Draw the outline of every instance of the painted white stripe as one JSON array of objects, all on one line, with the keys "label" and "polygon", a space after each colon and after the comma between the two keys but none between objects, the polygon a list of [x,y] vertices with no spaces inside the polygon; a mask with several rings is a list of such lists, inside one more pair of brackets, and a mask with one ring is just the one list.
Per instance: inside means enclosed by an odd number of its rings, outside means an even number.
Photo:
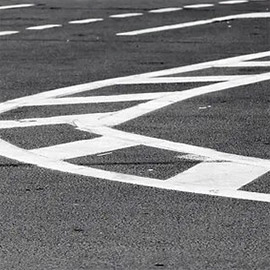
[{"label": "painted white stripe", "polygon": [[176,152],[185,153],[208,158],[212,160],[221,161],[225,161],[248,165],[253,166],[262,167],[270,170],[270,160],[263,159],[251,157],[241,156],[233,154],[220,152],[212,149],[196,146],[155,138],[122,131],[107,127],[98,127],[90,124],[92,122],[88,122],[89,125],[87,127],[87,122],[75,121],[74,123],[78,129],[84,131],[97,134],[104,136],[110,137],[132,142],[138,144],[145,145],[151,147],[163,149]]},{"label": "painted white stripe", "polygon": [[41,30],[53,28],[60,27],[62,27],[62,25],[58,24],[50,24],[46,25],[34,26],[26,28],[28,30]]},{"label": "painted white stripe", "polygon": [[15,120],[0,121],[0,129],[26,127],[38,126],[47,125],[68,124],[75,125],[73,124],[75,120],[86,121],[90,121],[94,124],[98,124],[99,119],[103,117],[107,116],[111,113],[95,113],[93,114],[72,115],[62,116],[49,117],[41,118],[34,118]]},{"label": "painted white stripe", "polygon": [[117,150],[137,145],[136,143],[132,142],[125,141],[120,139],[109,137],[102,137],[89,140],[84,140],[63,144],[43,148],[35,149],[31,150],[30,152],[53,159],[63,160],[68,159],[90,155]]},{"label": "painted white stripe", "polygon": [[154,9],[147,12],[151,13],[164,13],[178,11],[183,9],[180,7],[170,7],[172,8],[168,8]]},{"label": "painted white stripe", "polygon": [[40,100],[28,103],[23,105],[24,106],[35,106],[56,105],[78,104],[104,103],[107,103],[135,101],[142,101],[156,99],[174,92],[158,92],[156,93],[142,93],[134,94],[118,95],[104,96],[82,97],[61,98]]},{"label": "painted white stripe", "polygon": [[196,9],[203,8],[212,7],[215,5],[213,4],[196,4],[194,5],[187,5],[183,7],[186,9]]},{"label": "painted white stripe", "polygon": [[191,186],[187,185],[178,186],[171,184],[167,181],[162,181],[154,179],[119,173],[106,171],[83,166],[74,165],[69,163],[57,160],[50,159],[40,156],[10,144],[0,139],[0,148],[3,155],[13,160],[15,155],[17,160],[24,163],[36,165],[40,167],[63,172],[103,179],[107,179],[111,181],[122,182],[150,187],[153,187],[170,190],[175,190],[185,192],[207,195],[247,200],[265,202],[270,202],[270,195],[261,193],[241,191],[230,190],[226,190],[210,189],[192,185]]},{"label": "painted white stripe", "polygon": [[[186,184],[177,185],[164,181],[119,173],[109,172],[92,168],[70,164],[59,160],[49,159],[19,148],[0,140],[1,155],[23,162],[34,164],[44,168],[104,179],[167,189],[226,197],[270,202],[270,195],[250,192],[239,191],[223,188],[222,189]],[[226,153],[222,153],[211,149],[167,141],[120,131],[105,126],[114,124],[108,121],[108,116],[114,113],[108,113],[89,120],[90,115],[78,116],[65,116],[68,123],[79,129],[128,142],[137,144],[141,144],[183,153],[198,155],[208,157],[212,160],[221,162],[224,160],[236,163],[266,168],[270,171],[270,161],[262,159],[240,156]],[[39,100],[46,98],[54,98],[91,90],[103,87],[117,84],[133,80],[151,78],[155,76],[164,76],[207,68],[226,63],[229,64],[236,63],[240,61],[246,61],[269,56],[270,51],[266,52],[235,57],[188,66],[181,67],[131,76],[123,77],[63,88],[22,98],[12,100],[2,103],[0,107],[2,112],[20,107],[30,101]],[[213,85],[219,91],[239,86],[270,79],[270,73],[249,75],[242,79],[243,83],[239,84],[239,80],[234,80]],[[184,93],[184,99],[196,96],[200,91],[200,94],[214,92],[214,89],[201,89],[195,88],[187,91],[178,92],[174,94],[179,94]],[[170,99],[181,100],[183,97],[172,94],[167,97],[155,99],[160,102],[160,108]],[[9,121],[14,123],[19,122],[30,121],[26,119],[19,121]],[[159,107],[153,104],[153,110]],[[192,90],[199,91],[192,95]],[[61,120],[56,117],[54,120]],[[30,119],[32,122],[36,119]],[[230,83],[230,86],[225,84]]]},{"label": "painted white stripe", "polygon": [[132,17],[141,16],[144,14],[142,13],[127,13],[123,14],[118,14],[108,16],[111,18],[127,18]]},{"label": "painted white stripe", "polygon": [[149,78],[134,80],[120,82],[119,84],[129,85],[136,84],[165,84],[178,83],[199,82],[217,82],[233,80],[239,79],[243,79],[247,76],[250,76],[248,75],[227,75],[229,76],[223,75],[218,75],[216,76],[199,76],[179,77],[161,77]]},{"label": "painted white stripe", "polygon": [[93,18],[91,19],[87,19],[77,20],[67,22],[70,24],[86,24],[96,22],[103,21],[103,19],[101,18]]},{"label": "painted white stripe", "polygon": [[210,68],[217,66],[221,64],[223,65],[240,62],[241,61],[249,61],[255,59],[262,58],[270,56],[270,51],[238,56],[217,60],[196,64],[167,69],[158,71],[151,72],[135,75],[118,78],[109,79],[105,80],[87,83],[73,86],[65,87],[40,93],[33,95],[12,100],[10,100],[0,104],[0,113],[15,109],[22,106],[25,104],[49,98],[57,98],[71,95],[88,91],[95,90],[99,88],[106,87],[119,84],[123,84],[127,83],[131,81],[135,81],[142,80],[154,77],[171,75],[200,70]]},{"label": "painted white stripe", "polygon": [[236,190],[240,188],[246,184],[268,172],[269,168],[248,165],[229,162],[203,162],[167,180],[174,185],[195,185],[211,189],[231,189]]},{"label": "painted white stripe", "polygon": [[0,6],[0,10],[13,9],[18,8],[22,8],[36,6],[33,4],[17,4],[19,5],[14,5]]},{"label": "painted white stripe", "polygon": [[246,85],[268,80],[270,79],[270,73],[265,73],[263,74],[257,74],[253,76],[246,76],[245,80],[241,79],[228,81],[209,85],[191,89],[186,91],[176,92],[170,95],[134,106],[117,112],[112,113],[111,115],[102,119],[103,123],[106,125],[113,126],[118,125],[129,120],[134,119],[145,114],[172,104],[178,102],[197,96],[209,93],[215,92]]},{"label": "painted white stripe", "polygon": [[270,18],[270,12],[264,12],[260,13],[250,13],[233,15],[221,17],[218,17],[210,19],[195,21],[176,24],[172,25],[168,25],[150,28],[137,30],[122,33],[118,33],[115,35],[120,36],[132,36],[151,33],[166,31],[171,30],[184,28],[197,26],[209,24],[217,22],[221,22],[230,20],[243,19],[251,19],[255,18],[260,19]]},{"label": "painted white stripe", "polygon": [[15,34],[19,33],[19,31],[0,31],[0,36],[3,36]]},{"label": "painted white stripe", "polygon": [[235,0],[231,1],[223,1],[219,2],[219,4],[224,5],[239,4],[243,3],[247,3],[249,1],[247,0]]},{"label": "painted white stripe", "polygon": [[245,62],[233,63],[225,65],[216,65],[219,67],[226,67],[224,66],[229,67],[270,67],[270,61],[261,61],[259,62],[255,61],[251,61],[249,62]]}]

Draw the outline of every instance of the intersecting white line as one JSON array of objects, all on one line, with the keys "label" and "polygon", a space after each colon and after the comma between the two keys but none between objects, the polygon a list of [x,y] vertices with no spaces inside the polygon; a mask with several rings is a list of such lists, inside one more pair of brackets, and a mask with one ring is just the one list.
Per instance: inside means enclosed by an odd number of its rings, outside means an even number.
[{"label": "intersecting white line", "polygon": [[[0,147],[2,155],[24,162],[55,170],[122,182],[182,191],[226,197],[270,202],[270,195],[240,191],[236,189],[249,182],[270,170],[270,160],[242,156],[221,152],[211,149],[174,142],[116,130],[113,126],[177,102],[200,95],[233,88],[244,85],[270,80],[270,72],[240,76],[217,76],[227,80],[217,83],[182,91],[165,93],[147,93],[151,101],[115,112],[95,114],[60,116],[44,118],[25,119],[10,121],[0,121],[0,128],[22,127],[63,123],[73,125],[76,129],[104,136],[96,139],[74,142],[36,149],[29,151],[21,149],[1,140]],[[106,171],[72,164],[60,160],[63,159],[77,157],[95,153],[111,151],[137,145],[143,145],[201,157],[203,163],[196,165],[190,169],[167,180],[163,181],[156,179]],[[47,104],[51,105],[59,100],[63,100],[64,103],[72,102],[72,97],[64,97],[72,94],[89,91],[108,86],[120,84],[127,84],[132,81],[140,84],[153,78],[152,83],[159,83],[163,76],[178,74],[176,78],[180,78],[179,74],[192,71],[221,66],[228,66],[264,57],[270,56],[270,51],[266,52],[235,57],[193,65],[113,79],[59,89],[23,98],[12,100],[1,104],[1,112],[21,107],[37,104],[41,106]],[[103,102],[100,96],[84,97],[88,101]],[[140,98],[138,94],[120,95],[121,98],[132,99]],[[75,97],[75,102],[83,102],[83,97]],[[109,99],[117,100],[117,95],[111,95]],[[249,62],[256,67],[259,61]],[[205,76],[210,78],[214,79],[216,76]],[[208,173],[213,170],[212,174]],[[182,77],[185,79],[190,77]]]},{"label": "intersecting white line", "polygon": [[30,127],[47,125],[68,124],[73,125],[73,124],[75,120],[86,121],[91,121],[92,124],[98,123],[100,118],[111,115],[111,113],[92,113],[94,114],[70,115],[58,116],[39,118],[17,119],[19,120],[6,120],[0,121],[0,129],[16,128],[23,127]]},{"label": "intersecting white line", "polygon": [[22,106],[35,106],[56,105],[78,104],[83,104],[104,103],[111,103],[129,101],[143,101],[155,99],[169,94],[174,92],[155,92],[153,93],[146,93],[130,94],[118,95],[100,96],[80,97],[60,98],[39,100],[27,103]]}]

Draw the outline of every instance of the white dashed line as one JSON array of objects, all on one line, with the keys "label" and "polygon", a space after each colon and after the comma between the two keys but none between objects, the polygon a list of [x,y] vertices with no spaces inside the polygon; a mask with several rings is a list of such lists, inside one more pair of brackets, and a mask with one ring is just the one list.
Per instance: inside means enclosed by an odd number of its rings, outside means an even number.
[{"label": "white dashed line", "polygon": [[177,11],[182,10],[182,8],[180,7],[174,7],[170,8],[166,8],[156,9],[148,11],[150,13],[163,13]]},{"label": "white dashed line", "polygon": [[58,24],[50,24],[46,25],[34,26],[26,28],[28,30],[41,30],[53,28],[60,27],[62,27],[62,25]]},{"label": "white dashed line", "polygon": [[86,24],[96,22],[103,21],[103,19],[101,18],[91,18],[93,19],[89,19],[77,20],[67,22],[70,24]]},{"label": "white dashed line", "polygon": [[247,0],[234,0],[232,1],[225,1],[219,2],[219,4],[224,5],[237,4],[246,3],[249,1]]},{"label": "white dashed line", "polygon": [[255,18],[259,19],[261,18],[265,19],[266,18],[270,18],[270,12],[264,12],[258,13],[260,12],[256,13],[250,13],[233,15],[221,17],[218,17],[210,19],[195,21],[182,23],[171,25],[167,25],[156,27],[137,30],[122,33],[118,33],[115,35],[120,36],[132,36],[151,33],[166,31],[171,30],[184,28],[197,26],[209,24],[217,22],[221,22],[230,20],[243,19],[251,19]]},{"label": "white dashed line", "polygon": [[126,13],[122,14],[118,14],[108,16],[111,18],[127,18],[132,17],[141,16],[144,14],[142,13]]},{"label": "white dashed line", "polygon": [[22,8],[36,6],[33,4],[17,4],[19,5],[14,5],[0,6],[0,10],[13,9],[18,8]]},{"label": "white dashed line", "polygon": [[196,9],[209,7],[213,7],[215,5],[213,4],[197,4],[195,5],[187,5],[183,7],[186,9]]},{"label": "white dashed line", "polygon": [[0,36],[3,36],[15,34],[19,33],[19,31],[0,31]]}]

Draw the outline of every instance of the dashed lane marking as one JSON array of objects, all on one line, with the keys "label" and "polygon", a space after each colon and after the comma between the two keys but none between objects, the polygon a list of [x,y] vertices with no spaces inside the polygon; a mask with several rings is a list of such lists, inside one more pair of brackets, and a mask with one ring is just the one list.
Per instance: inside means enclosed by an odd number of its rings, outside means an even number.
[{"label": "dashed lane marking", "polygon": [[116,14],[108,16],[111,18],[127,18],[141,16],[144,14],[142,13],[125,13],[123,14]]},{"label": "dashed lane marking", "polygon": [[[182,8],[189,9],[196,9],[214,6],[214,4],[197,4],[193,5],[187,5],[183,7],[172,7],[149,10],[148,13],[163,13],[177,11],[184,9]],[[69,21],[68,24],[84,24],[103,21],[105,18],[92,18],[90,19],[85,19]],[[118,14],[110,15],[109,18],[126,18],[140,16],[144,15],[144,13],[126,13],[122,14]],[[26,28],[26,30],[41,30],[53,28],[58,27],[63,27],[59,24],[49,24],[42,26],[34,26]],[[184,23],[181,25],[176,26],[176,28],[182,28],[211,23],[209,20],[209,22],[197,21],[199,22]],[[0,9],[18,8],[34,6],[36,5],[32,4],[22,4],[19,5],[0,6]],[[119,36],[124,35],[132,35],[141,34],[146,30],[133,31],[126,33],[118,33]],[[2,31],[0,36],[4,36],[14,34],[21,33],[18,31]],[[233,4],[243,2],[249,2],[245,0],[239,0],[237,1],[232,1],[220,2],[220,4]],[[175,29],[174,26],[170,27],[167,29],[158,29],[163,27],[151,28],[154,32],[158,31],[162,31],[166,30]],[[149,33],[147,31],[144,33]]]},{"label": "dashed lane marking", "polygon": [[247,3],[249,1],[247,0],[234,0],[230,1],[223,1],[219,2],[219,4],[224,5],[239,4],[243,3]]},{"label": "dashed lane marking", "polygon": [[194,5],[187,5],[183,7],[186,9],[196,9],[203,8],[212,7],[215,5],[213,4],[196,4]]},{"label": "dashed lane marking", "polygon": [[156,27],[137,30],[129,31],[130,32],[118,33],[115,35],[119,36],[132,36],[152,33],[165,31],[178,29],[197,26],[210,24],[218,22],[229,21],[229,20],[248,19],[263,19],[270,18],[270,12],[257,12],[255,13],[251,13],[232,15],[222,17],[218,17],[210,19],[194,21],[190,22],[181,23],[177,24],[160,26]]},{"label": "dashed lane marking", "polygon": [[180,7],[171,7],[169,8],[154,9],[147,12],[151,13],[164,13],[178,11],[184,9]]},{"label": "dashed lane marking", "polygon": [[15,34],[19,33],[19,31],[0,31],[0,36],[3,36]]},{"label": "dashed lane marking", "polygon": [[43,30],[47,29],[56,28],[62,27],[62,25],[58,24],[48,24],[46,25],[32,26],[25,29],[30,30]]},{"label": "dashed lane marking", "polygon": [[[211,93],[270,80],[270,73],[260,73],[258,69],[258,74],[246,75],[239,77],[234,75],[222,78],[220,82],[213,82],[213,76],[204,76],[203,82],[209,77],[209,85],[182,91],[157,93],[148,93],[144,96],[145,102],[123,110],[103,113],[58,116],[43,118],[20,119],[8,121],[0,120],[0,129],[60,124],[68,124],[79,130],[96,134],[100,137],[89,140],[83,140],[30,150],[22,149],[0,139],[0,152],[2,156],[22,162],[36,165],[44,168],[91,177],[90,180],[94,182],[93,178],[98,178],[127,183],[178,191],[265,202],[270,202],[270,194],[243,191],[238,190],[244,185],[254,180],[270,170],[270,160],[225,153],[212,149],[165,140],[126,132],[115,129],[114,126],[178,102],[205,94]],[[69,97],[70,95],[99,89],[104,87],[128,84],[132,82],[138,86],[146,81],[153,84],[159,83],[157,79],[171,75],[175,75],[184,81],[186,72],[222,67],[237,64],[253,62],[260,66],[260,58],[270,57],[270,51],[235,57],[147,73],[105,80],[53,90],[30,96],[11,100],[0,104],[0,113],[28,106],[44,106],[93,102],[103,102],[103,99],[109,99],[113,102],[118,102],[116,95],[101,97],[97,96],[85,97]],[[202,161],[187,170],[165,180],[138,176],[119,172],[112,172],[85,166],[72,164],[68,159],[97,154],[101,155],[121,149],[127,149],[141,145],[169,151],[178,152],[185,159]],[[120,95],[119,99],[134,100],[140,96],[136,94]]]},{"label": "dashed lane marking", "polygon": [[14,5],[0,6],[0,10],[13,9],[19,8],[23,8],[35,6],[34,4],[17,4],[19,5]]},{"label": "dashed lane marking", "polygon": [[72,24],[86,24],[95,22],[99,22],[105,20],[102,18],[93,18],[89,19],[85,19],[70,21],[67,23]]}]

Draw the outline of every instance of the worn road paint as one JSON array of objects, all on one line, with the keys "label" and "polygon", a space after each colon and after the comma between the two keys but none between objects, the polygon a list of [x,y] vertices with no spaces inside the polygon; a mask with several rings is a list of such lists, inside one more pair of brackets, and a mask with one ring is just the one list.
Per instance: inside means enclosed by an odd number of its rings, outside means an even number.
[{"label": "worn road paint", "polygon": [[[270,72],[261,74],[259,70],[257,74],[236,76],[218,77],[213,82],[213,76],[199,76],[204,81],[210,81],[209,85],[182,91],[155,93],[146,93],[144,103],[117,111],[102,113],[58,116],[45,118],[38,118],[0,121],[0,128],[9,128],[60,124],[68,124],[79,130],[96,134],[100,137],[89,140],[83,140],[30,150],[22,149],[0,139],[0,152],[2,156],[22,162],[33,164],[41,167],[90,177],[91,182],[95,178],[103,179],[171,190],[257,201],[270,202],[270,194],[242,191],[238,189],[259,177],[270,170],[270,160],[225,153],[212,149],[175,142],[126,132],[115,129],[114,126],[178,102],[205,94],[235,88],[242,86],[270,80]],[[27,106],[45,106],[67,104],[76,104],[92,102],[102,103],[100,96],[82,97],[69,97],[70,95],[98,89],[108,86],[129,84],[131,82],[139,86],[146,81],[153,84],[160,83],[159,79],[166,80],[170,78],[165,76],[177,74],[180,83],[185,80],[185,72],[196,71],[213,68],[252,63],[260,63],[260,58],[270,57],[270,51],[234,57],[164,70],[94,82],[85,84],[62,88],[4,102],[0,106],[0,113]],[[106,153],[120,149],[125,149],[141,145],[172,151],[184,155],[178,159],[199,160],[203,162],[185,171],[165,180],[144,177],[122,173],[118,173],[69,163],[68,159],[83,156]],[[119,96],[120,100],[126,99],[127,101],[139,99],[139,94],[128,94]],[[101,97],[114,102],[118,102],[116,95]],[[194,76],[195,81],[198,76]],[[219,77],[220,82],[216,82]]]},{"label": "worn road paint", "polygon": [[156,27],[137,30],[129,31],[130,32],[118,33],[115,35],[119,36],[133,36],[152,33],[165,31],[178,29],[191,27],[210,24],[218,22],[229,21],[229,20],[248,19],[263,19],[270,18],[270,12],[257,12],[255,13],[251,13],[232,15],[222,17],[218,17],[210,19],[201,20],[189,22],[181,23],[177,24],[160,26]]}]

